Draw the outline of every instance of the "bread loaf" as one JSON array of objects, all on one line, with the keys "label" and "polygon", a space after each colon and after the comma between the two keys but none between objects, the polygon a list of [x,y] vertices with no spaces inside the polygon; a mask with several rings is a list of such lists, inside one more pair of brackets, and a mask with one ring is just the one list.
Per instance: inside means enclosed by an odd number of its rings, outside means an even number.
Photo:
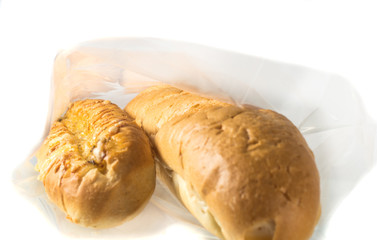
[{"label": "bread loaf", "polygon": [[157,174],[195,217],[211,232],[222,239],[233,240],[305,240],[310,238],[320,216],[320,195],[319,176],[312,153],[300,132],[287,118],[273,111],[251,107],[244,108],[202,97],[165,85],[159,85],[150,88],[139,94],[124,109],[148,134],[158,157]]},{"label": "bread loaf", "polygon": [[155,186],[155,167],[148,138],[144,133],[122,109],[108,101],[89,99],[75,102],[70,106],[65,115],[54,123],[47,138],[44,142],[37,155],[38,160],[36,168],[40,173],[39,178],[43,183],[47,194],[50,200],[66,213],[68,219],[75,223],[88,227],[99,228],[113,227],[135,216],[145,205],[152,194]]}]

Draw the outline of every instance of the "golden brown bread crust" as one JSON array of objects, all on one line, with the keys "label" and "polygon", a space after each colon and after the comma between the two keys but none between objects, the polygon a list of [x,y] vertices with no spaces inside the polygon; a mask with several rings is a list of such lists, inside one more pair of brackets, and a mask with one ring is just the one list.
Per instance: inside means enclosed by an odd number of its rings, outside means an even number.
[{"label": "golden brown bread crust", "polygon": [[105,228],[115,226],[133,217],[143,208],[153,192],[155,185],[155,173],[154,162],[148,138],[144,133],[122,109],[108,101],[89,99],[73,103],[62,118],[54,123],[47,138],[44,142],[37,155],[38,161],[36,168],[40,173],[39,179],[43,182],[47,194],[50,199],[54,203],[67,214],[67,218],[73,222],[85,226],[97,228]]},{"label": "golden brown bread crust", "polygon": [[[166,183],[170,180],[169,187],[175,186],[174,192],[203,225],[213,233],[224,239],[246,240],[300,240],[309,239],[317,222],[320,212],[320,201],[319,176],[312,153],[299,131],[287,118],[273,111],[255,108],[242,108],[199,97],[162,84],[147,90],[135,98],[126,106],[126,110],[146,131],[150,135],[161,161],[158,170]],[[197,199],[205,200],[210,213],[220,227],[220,233],[208,225],[188,202],[185,191],[175,184],[174,173],[199,195]]]},{"label": "golden brown bread crust", "polygon": [[155,135],[162,125],[177,116],[181,116],[187,112],[192,112],[203,111],[214,106],[228,106],[229,104],[191,94],[182,90],[165,85],[157,85],[147,89],[142,92],[126,106],[125,111],[135,119],[136,123],[140,126],[150,135]]}]

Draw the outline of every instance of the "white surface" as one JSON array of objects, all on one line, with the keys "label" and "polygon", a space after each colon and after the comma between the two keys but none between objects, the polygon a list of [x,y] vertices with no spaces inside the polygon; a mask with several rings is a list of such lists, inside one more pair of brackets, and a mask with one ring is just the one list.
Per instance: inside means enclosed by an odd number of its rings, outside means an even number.
[{"label": "white surface", "polygon": [[[373,118],[377,119],[376,95],[377,67],[377,9],[372,1],[290,1],[255,3],[245,3],[251,1],[227,1],[227,3],[216,1],[189,1],[185,3],[174,1],[36,1],[5,0],[0,2],[0,47],[1,121],[2,130],[1,151],[3,155],[3,169],[0,180],[3,191],[0,208],[2,215],[2,233],[10,239],[18,239],[37,235],[40,239],[63,238],[55,229],[49,226],[38,210],[16,194],[10,182],[10,176],[13,168],[27,157],[42,134],[46,118],[52,65],[56,52],[78,42],[94,38],[120,36],[140,36],[157,37],[195,42],[245,53],[298,64],[336,73],[348,79],[359,92],[364,101],[367,110]],[[337,211],[327,235],[329,239],[373,239],[377,209],[377,190],[377,171],[375,168],[361,183]]]}]

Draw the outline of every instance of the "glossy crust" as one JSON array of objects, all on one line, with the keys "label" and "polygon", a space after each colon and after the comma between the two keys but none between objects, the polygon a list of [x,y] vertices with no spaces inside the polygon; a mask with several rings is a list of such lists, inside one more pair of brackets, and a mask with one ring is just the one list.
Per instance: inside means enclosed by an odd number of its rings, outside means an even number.
[{"label": "glossy crust", "polygon": [[39,178],[43,183],[47,194],[50,200],[66,213],[68,219],[75,223],[88,227],[99,228],[112,227],[132,218],[143,208],[154,191],[155,183],[155,171],[154,162],[148,138],[144,133],[122,109],[108,101],[88,99],[71,104],[64,117],[54,123],[47,138],[44,142],[37,155],[38,161],[36,168],[40,173]]},{"label": "glossy crust", "polygon": [[150,136],[160,160],[157,171],[161,179],[168,184],[175,194],[209,231],[223,239],[234,240],[303,240],[310,238],[320,214],[320,197],[319,176],[312,153],[298,129],[285,117],[273,111],[252,107],[242,108],[200,97],[165,85],[149,88],[140,94],[127,105],[126,110]]}]

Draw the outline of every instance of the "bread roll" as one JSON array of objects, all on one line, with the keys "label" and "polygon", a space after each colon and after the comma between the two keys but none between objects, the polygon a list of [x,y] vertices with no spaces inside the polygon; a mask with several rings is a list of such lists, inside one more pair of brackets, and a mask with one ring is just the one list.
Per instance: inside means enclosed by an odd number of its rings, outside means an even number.
[{"label": "bread roll", "polygon": [[75,102],[70,106],[65,115],[54,123],[47,138],[44,142],[37,155],[38,160],[36,168],[40,173],[39,178],[43,183],[47,194],[50,200],[66,213],[68,219],[75,223],[88,227],[99,228],[106,228],[116,226],[133,217],[144,207],[154,191],[155,183],[155,167],[148,138],[144,133],[122,109],[108,101],[91,99]]},{"label": "bread roll", "polygon": [[233,240],[304,240],[310,238],[320,215],[320,197],[319,176],[312,153],[300,132],[287,118],[273,111],[251,107],[244,108],[205,98],[165,85],[159,85],[143,91],[127,105],[125,109],[147,133],[150,137],[159,159],[157,166],[157,174],[195,217],[211,232],[222,239]]}]

